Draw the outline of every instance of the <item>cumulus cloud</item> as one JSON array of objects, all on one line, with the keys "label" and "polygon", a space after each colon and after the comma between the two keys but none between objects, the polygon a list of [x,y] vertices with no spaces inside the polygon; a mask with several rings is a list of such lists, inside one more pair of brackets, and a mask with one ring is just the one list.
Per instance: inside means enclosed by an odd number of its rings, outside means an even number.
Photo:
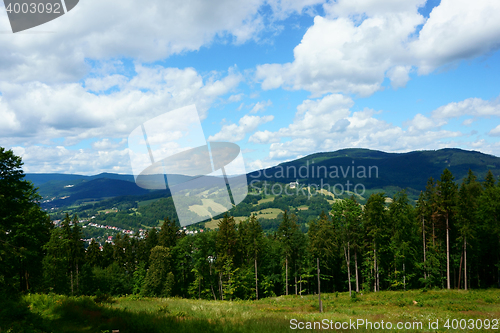
[{"label": "cumulus cloud", "polygon": [[21,157],[25,163],[23,170],[27,173],[68,173],[88,175],[92,175],[104,172],[124,173],[131,174],[131,168],[128,149],[103,150],[83,149],[74,150],[61,146],[30,146],[25,148],[16,146],[12,150]]},{"label": "cumulus cloud", "polygon": [[415,55],[417,65],[421,74],[426,74],[443,65],[465,59],[470,59],[500,48],[500,22],[497,18],[497,14],[500,10],[500,2],[493,0],[484,0],[472,2],[467,0],[441,0],[440,5],[434,8],[425,24],[420,31],[418,39],[411,43],[409,51]]},{"label": "cumulus cloud", "polygon": [[332,151],[349,147],[369,148],[385,151],[398,151],[402,152],[418,149],[432,149],[449,146],[449,140],[464,136],[463,132],[445,130],[440,127],[445,124],[444,120],[440,122],[420,114],[404,124],[408,129],[393,125],[378,118],[379,112],[368,108],[358,111],[352,111],[353,101],[344,95],[332,94],[319,99],[308,99],[298,106],[293,123],[274,132],[266,131],[259,131],[250,136],[250,142],[261,144],[270,144],[269,155],[264,162],[277,164],[282,161],[322,151]]},{"label": "cumulus cloud", "polygon": [[491,136],[500,136],[500,125],[497,126],[488,133]]},{"label": "cumulus cloud", "polygon": [[446,119],[457,118],[466,115],[479,117],[500,116],[500,97],[494,100],[488,101],[478,98],[471,98],[458,102],[453,102],[441,107],[432,112],[432,117],[438,119]]},{"label": "cumulus cloud", "polygon": [[442,0],[439,6],[435,7],[427,20],[418,13],[418,8],[425,4],[425,0],[400,1],[396,0],[338,0],[324,5],[325,17],[315,16],[314,25],[308,29],[299,45],[294,48],[294,62],[279,64],[264,64],[257,66],[256,77],[264,90],[275,89],[279,87],[294,90],[305,90],[311,92],[313,97],[331,93],[356,94],[360,96],[368,96],[379,90],[385,78],[389,78],[394,89],[404,87],[410,78],[409,74],[415,66],[420,74],[428,74],[438,67],[464,59],[470,59],[500,48],[500,21],[495,18],[500,8],[500,2],[492,0],[483,0],[475,2],[464,0]]},{"label": "cumulus cloud", "polygon": [[[273,0],[271,8],[277,11],[265,20],[268,12],[260,10],[267,4],[266,0],[244,0],[240,1],[220,0],[213,2],[202,0],[173,1],[153,0],[145,3],[129,0],[88,0],[80,2],[76,8],[58,19],[23,33],[13,34],[0,34],[0,43],[2,50],[0,57],[0,77],[11,82],[24,82],[36,80],[46,82],[66,82],[78,80],[90,70],[90,66],[86,63],[86,59],[98,60],[125,57],[137,59],[142,62],[150,62],[167,58],[171,55],[196,50],[217,40],[238,44],[257,39],[263,31],[274,24],[274,20],[283,19],[292,14],[319,2],[307,0],[299,1]],[[2,10],[0,14],[0,31],[10,31],[10,26],[6,12]]]},{"label": "cumulus cloud", "polygon": [[246,115],[239,120],[238,124],[223,125],[221,131],[212,136],[209,137],[209,141],[226,141],[235,142],[240,141],[244,139],[247,133],[252,132],[260,125],[271,121],[274,119],[274,116],[265,116],[263,117]]},{"label": "cumulus cloud", "polygon": [[130,79],[119,78],[121,89],[105,94],[96,95],[91,90],[96,89],[102,90],[116,82],[112,80],[108,85],[106,80],[97,80],[87,88],[78,83],[51,85],[38,82],[19,84],[0,81],[0,117],[8,120],[0,122],[0,143],[12,145],[41,143],[50,144],[52,139],[65,137],[64,145],[73,145],[84,139],[109,137],[122,138],[126,136],[137,126],[147,120],[171,110],[188,105],[196,104],[200,117],[205,118],[207,111],[215,100],[238,86],[242,78],[240,74],[231,70],[226,75],[219,78],[203,77],[191,68],[184,69],[156,67],[144,67],[138,64],[135,69],[137,75]]}]

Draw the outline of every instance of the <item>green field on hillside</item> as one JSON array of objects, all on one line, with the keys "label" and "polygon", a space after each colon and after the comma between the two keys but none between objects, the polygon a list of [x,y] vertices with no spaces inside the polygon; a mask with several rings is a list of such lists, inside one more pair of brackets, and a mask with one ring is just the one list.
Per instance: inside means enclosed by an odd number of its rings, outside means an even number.
[{"label": "green field on hillside", "polygon": [[[466,291],[446,290],[428,291],[416,290],[403,292],[389,291],[374,293],[359,294],[355,297],[350,297],[348,293],[332,293],[322,294],[324,313],[319,313],[317,295],[296,295],[266,298],[256,301],[213,301],[173,298],[143,298],[132,296],[106,300],[97,304],[92,297],[70,297],[55,295],[27,295],[23,299],[28,306],[30,314],[25,320],[9,324],[1,323],[0,330],[12,327],[8,332],[110,332],[117,329],[121,333],[132,332],[288,332],[307,324],[332,328],[356,324],[357,331],[364,332],[396,331],[415,332],[458,332],[463,331],[486,332],[498,329],[500,316],[500,289]],[[397,324],[407,326],[412,329],[396,329]],[[429,329],[429,323],[437,324],[439,329]],[[393,330],[387,329],[388,322],[393,326]],[[384,329],[374,329],[379,325],[384,325]],[[349,331],[341,328],[335,331]]]}]

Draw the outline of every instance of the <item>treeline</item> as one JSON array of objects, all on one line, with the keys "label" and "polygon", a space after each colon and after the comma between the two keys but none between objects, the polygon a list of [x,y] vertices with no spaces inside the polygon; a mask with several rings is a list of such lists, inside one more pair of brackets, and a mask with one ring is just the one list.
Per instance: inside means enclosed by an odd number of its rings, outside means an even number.
[{"label": "treeline", "polygon": [[498,286],[500,261],[500,185],[491,173],[480,183],[471,171],[458,187],[451,172],[445,169],[439,180],[429,179],[426,190],[422,192],[416,204],[411,202],[403,190],[390,199],[382,193],[372,194],[362,207],[354,197],[336,201],[316,219],[311,220],[306,234],[302,229],[295,214],[286,211],[282,214],[276,231],[265,233],[254,214],[238,225],[232,216],[226,215],[220,222],[217,230],[186,236],[172,219],[166,218],[159,230],[152,227],[145,238],[117,235],[112,243],[105,242],[101,248],[94,240],[86,250],[81,239],[82,230],[76,216],[65,216],[60,228],[53,228],[46,216],[38,207],[36,194],[30,184],[22,180],[21,160],[9,151],[0,150],[1,164],[0,191],[0,259],[0,291],[5,294],[22,291],[96,295],[104,293],[113,295],[134,294],[145,296],[174,296],[211,299],[252,299],[277,295],[312,293],[317,291],[317,265],[319,261],[322,292],[398,290],[418,288],[485,288]]}]

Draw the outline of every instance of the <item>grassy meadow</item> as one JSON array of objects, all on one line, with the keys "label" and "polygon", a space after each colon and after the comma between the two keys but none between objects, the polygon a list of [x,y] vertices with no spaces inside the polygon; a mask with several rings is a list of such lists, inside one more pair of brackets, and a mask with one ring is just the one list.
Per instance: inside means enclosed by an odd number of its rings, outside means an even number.
[{"label": "grassy meadow", "polygon": [[[330,323],[355,321],[361,319],[373,322],[391,322],[394,326],[398,322],[422,322],[422,329],[396,330],[378,329],[356,329],[362,332],[398,331],[413,332],[451,332],[472,331],[481,332],[494,331],[493,327],[469,330],[457,326],[461,319],[465,319],[469,326],[472,321],[479,324],[484,319],[500,319],[500,289],[466,291],[446,290],[383,291],[377,293],[359,294],[353,298],[347,293],[334,293],[322,294],[324,313],[319,313],[317,295],[272,297],[254,301],[213,301],[172,298],[145,298],[130,296],[118,298],[74,297],[34,294],[24,296],[23,300],[30,312],[22,316],[13,309],[3,309],[3,313],[11,311],[14,324],[0,323],[0,332],[75,332],[102,333],[117,330],[122,333],[129,332],[290,332],[290,319],[305,322],[310,322],[326,320]],[[439,330],[429,329],[429,321],[434,323],[439,320]],[[444,327],[447,319],[450,319],[450,329]],[[454,330],[451,324],[452,319],[457,319]],[[338,329],[344,333],[350,329]]]}]

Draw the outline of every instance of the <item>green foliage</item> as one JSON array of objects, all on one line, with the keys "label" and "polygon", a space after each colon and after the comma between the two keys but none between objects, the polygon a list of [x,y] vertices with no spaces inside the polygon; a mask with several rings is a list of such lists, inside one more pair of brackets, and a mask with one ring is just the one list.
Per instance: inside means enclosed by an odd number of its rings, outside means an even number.
[{"label": "green foliage", "polygon": [[172,265],[171,261],[172,257],[169,249],[162,246],[156,246],[151,251],[150,262],[150,266],[144,281],[144,285],[142,291],[143,296],[158,297],[167,297],[171,296],[174,282],[174,276],[171,269]]}]

